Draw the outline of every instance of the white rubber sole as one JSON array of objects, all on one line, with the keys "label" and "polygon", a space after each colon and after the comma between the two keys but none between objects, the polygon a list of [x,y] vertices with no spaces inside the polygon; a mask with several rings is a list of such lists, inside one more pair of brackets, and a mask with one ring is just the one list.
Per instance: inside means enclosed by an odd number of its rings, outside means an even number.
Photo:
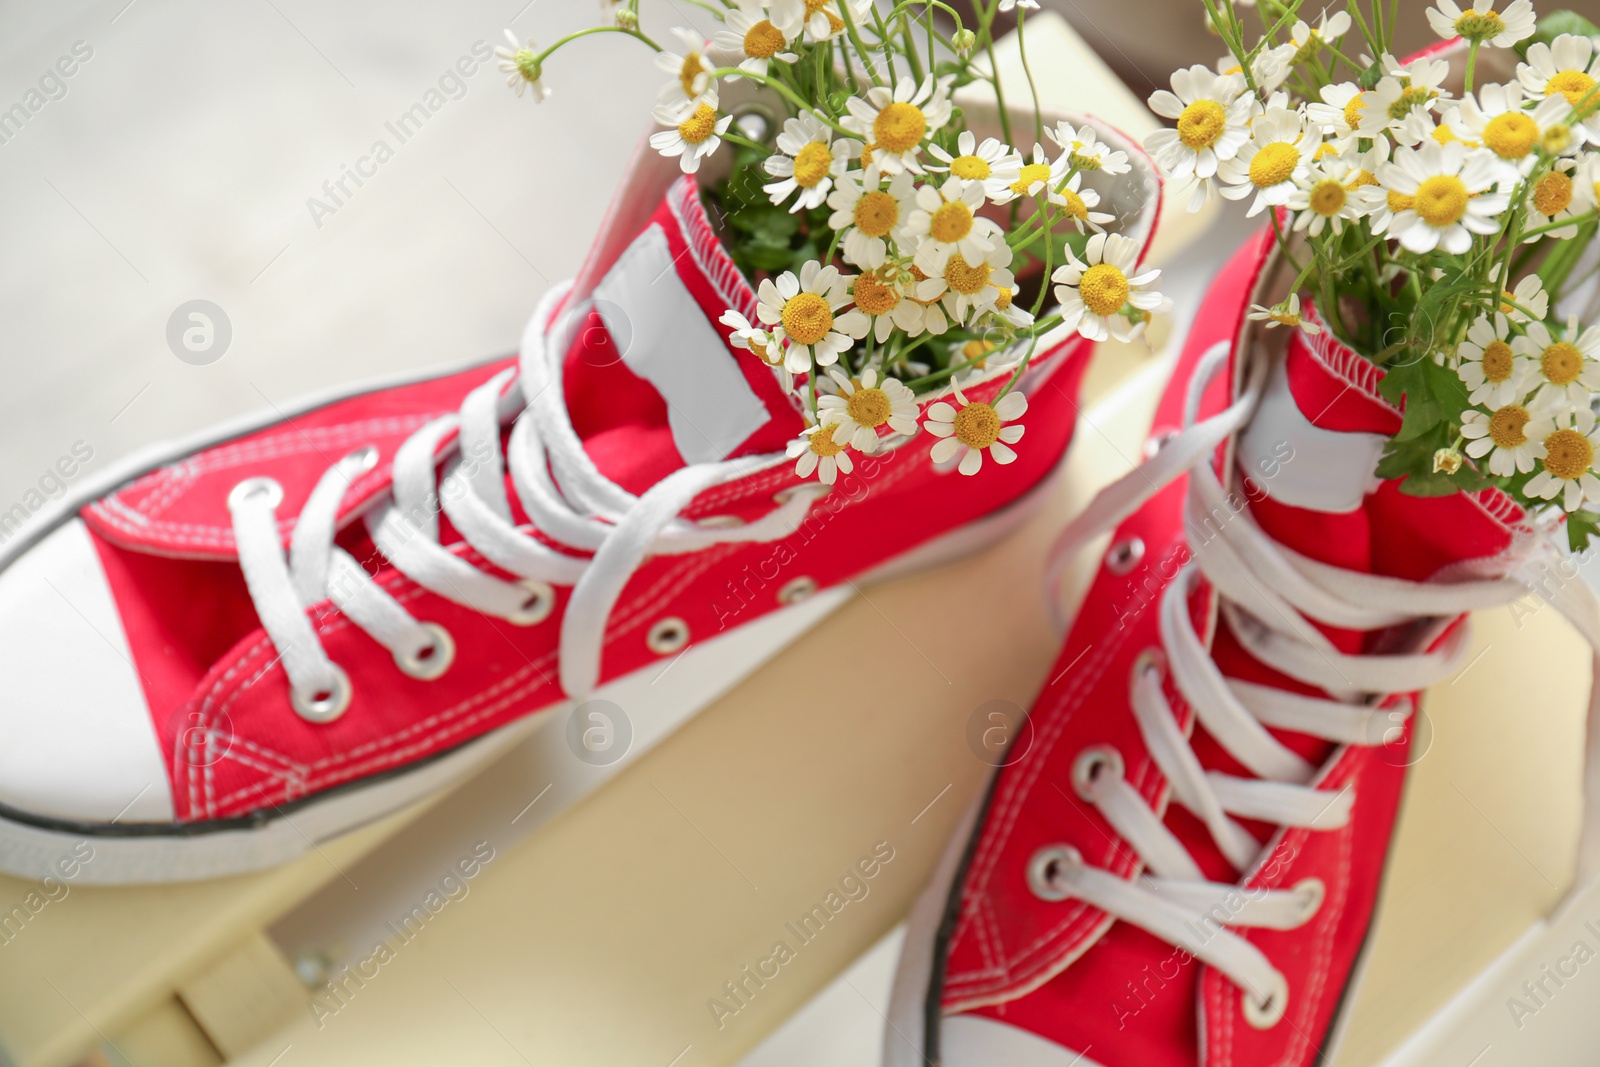
[{"label": "white rubber sole", "polygon": [[[108,833],[48,828],[0,816],[0,871],[33,879],[54,875],[63,856],[80,859],[74,879],[81,884],[131,884],[198,880],[263,869],[292,860],[320,843],[376,821],[459,782],[509,749],[572,704],[566,700],[547,706],[426,763],[309,801],[251,826],[210,830],[174,824],[172,832]],[[822,590],[806,601],[771,613],[703,643],[687,688],[668,698],[676,707],[661,710],[662,690],[654,684],[663,669],[654,664],[600,687],[594,698],[680,722],[698,712],[849,599],[850,586]],[[1003,509],[897,556],[857,579],[861,582],[880,582],[959,559],[997,542],[1029,519],[1054,486],[1059,464],[1025,495]],[[93,860],[82,862],[85,845],[92,850]]]}]

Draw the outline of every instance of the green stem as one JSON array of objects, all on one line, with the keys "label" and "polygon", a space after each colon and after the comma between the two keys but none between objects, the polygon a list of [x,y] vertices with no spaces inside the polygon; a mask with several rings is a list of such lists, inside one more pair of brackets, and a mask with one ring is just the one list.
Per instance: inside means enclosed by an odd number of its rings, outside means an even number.
[{"label": "green stem", "polygon": [[840,4],[840,14],[846,25],[846,33],[852,45],[856,50],[858,58],[866,73],[872,80],[874,85],[883,85],[884,81],[874,68],[869,52],[861,39],[850,12],[850,3]]},{"label": "green stem", "polygon": [[543,61],[557,50],[570,42],[582,37],[600,33],[619,33],[638,39],[657,52],[663,50],[650,37],[635,29],[628,29],[616,26],[596,26],[577,31],[562,38],[545,50],[535,56],[534,63],[542,65]]},{"label": "green stem", "polygon": [[1482,42],[1475,40],[1470,43],[1464,79],[1464,93],[1470,95],[1473,91],[1474,77],[1476,60]]},{"label": "green stem", "polygon": [[1043,141],[1043,120],[1038,89],[1028,61],[1026,50],[1025,17],[1025,8],[1018,7],[1017,39],[1020,59],[1025,72],[1033,104],[1035,122],[1036,140]]}]

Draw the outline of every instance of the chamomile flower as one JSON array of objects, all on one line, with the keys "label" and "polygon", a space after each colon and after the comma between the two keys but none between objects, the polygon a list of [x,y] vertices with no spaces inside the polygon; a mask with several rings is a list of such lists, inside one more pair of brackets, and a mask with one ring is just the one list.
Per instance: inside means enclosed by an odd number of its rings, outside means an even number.
[{"label": "chamomile flower", "polygon": [[820,397],[818,401],[819,418],[824,426],[833,426],[832,439],[837,444],[846,444],[865,455],[876,452],[880,444],[879,428],[886,426],[895,433],[911,436],[917,432],[917,403],[911,390],[894,378],[885,377],[880,381],[876,368],[868,367],[862,373],[858,384],[835,369],[828,372],[840,392]]},{"label": "chamomile flower", "polygon": [[1096,131],[1087,124],[1076,128],[1063,119],[1045,130],[1045,135],[1065,152],[1068,166],[1083,171],[1101,172],[1114,176],[1125,174],[1132,170],[1127,152],[1112,149],[1110,145],[1098,140]]},{"label": "chamomile flower", "polygon": [[1022,197],[1040,196],[1057,187],[1068,172],[1069,166],[1065,152],[1054,161],[1048,160],[1043,146],[1037,143],[1032,148],[1031,160],[1020,166],[1013,181],[992,198],[995,204],[1005,204]]},{"label": "chamomile flower", "polygon": [[1541,434],[1542,453],[1539,459],[1539,472],[1526,484],[1525,491],[1531,497],[1550,500],[1559,497],[1564,510],[1571,512],[1587,503],[1591,506],[1600,505],[1600,480],[1595,474],[1596,449],[1600,442],[1594,414],[1586,408],[1557,416]]},{"label": "chamomile flower", "polygon": [[856,310],[867,316],[872,325],[871,332],[879,344],[883,344],[896,326],[911,336],[919,335],[927,325],[922,305],[915,302],[908,296],[898,278],[895,270],[891,267],[887,277],[875,270],[867,270],[853,280],[852,295]]},{"label": "chamomile flower", "polygon": [[1523,109],[1521,86],[1513,83],[1504,86],[1494,84],[1484,85],[1476,95],[1464,98],[1460,103],[1457,121],[1449,127],[1459,139],[1480,143],[1505,165],[1508,183],[1532,170],[1542,146],[1556,156],[1578,150],[1586,139],[1584,126],[1570,127],[1565,123],[1572,109],[1560,95],[1545,98],[1532,111]]},{"label": "chamomile flower", "polygon": [[510,29],[505,29],[505,35],[508,45],[495,48],[495,54],[499,59],[498,66],[501,72],[508,74],[507,83],[520,97],[527,88],[535,102],[541,102],[550,95],[550,90],[542,83],[542,65],[536,61],[537,50],[534,40],[530,39],[522,46]]},{"label": "chamomile flower", "polygon": [[1456,348],[1459,359],[1457,375],[1469,391],[1469,402],[1495,409],[1516,402],[1526,395],[1531,385],[1532,361],[1516,354],[1510,338],[1510,322],[1503,313],[1478,317],[1469,328],[1467,338]]},{"label": "chamomile flower", "polygon": [[740,313],[730,309],[720,317],[719,322],[731,328],[729,343],[734,347],[749,351],[767,365],[776,368],[782,368],[784,361],[781,345],[771,332],[751,323]]},{"label": "chamomile flower", "polygon": [[777,151],[765,159],[764,170],[780,179],[762,186],[773,204],[782,204],[792,193],[799,192],[789,210],[795,212],[820,206],[826,199],[836,177],[844,173],[852,156],[859,152],[859,143],[847,138],[834,139],[834,131],[816,115],[808,111],[788,119],[776,139]]},{"label": "chamomile flower", "polygon": [[942,273],[945,263],[952,254],[959,255],[971,265],[977,265],[996,243],[1003,243],[1003,238],[998,224],[975,215],[985,200],[982,187],[948,177],[943,186],[923,185],[915,193],[915,209],[909,214],[903,227],[904,237],[921,239],[915,258],[917,266],[930,277]]},{"label": "chamomile flower", "polygon": [[681,46],[680,52],[661,51],[656,57],[657,68],[675,77],[662,88],[659,96],[662,103],[671,106],[701,103],[711,90],[713,67],[705,54],[710,44],[692,29],[678,27],[671,30]]},{"label": "chamomile flower", "polygon": [[[846,30],[847,26],[840,8],[840,0],[770,0],[770,15],[773,22],[780,27],[792,38],[804,31],[807,42],[817,43],[829,40]],[[844,0],[848,5],[850,20],[858,27],[870,9],[870,0]]]},{"label": "chamomile flower", "polygon": [[1408,115],[1417,110],[1434,111],[1448,96],[1441,85],[1449,73],[1449,63],[1445,60],[1419,59],[1402,66],[1392,56],[1384,55],[1380,62],[1386,73],[1370,94],[1363,94],[1358,132],[1361,137],[1377,137],[1399,125]]},{"label": "chamomile flower", "polygon": [[853,96],[845,102],[849,113],[841,124],[872,145],[872,160],[888,175],[904,170],[923,173],[917,157],[923,140],[949,122],[953,108],[948,94],[953,76],[940,77],[937,81],[929,74],[919,84],[909,76],[903,76],[894,88],[875,86],[867,90],[865,98]]},{"label": "chamomile flower", "polygon": [[1252,304],[1246,315],[1247,320],[1262,322],[1267,329],[1284,326],[1313,335],[1322,333],[1322,327],[1318,323],[1307,321],[1302,318],[1299,293],[1291,293],[1286,300],[1276,306],[1270,307],[1258,304]]},{"label": "chamomile flower", "polygon": [[850,457],[847,445],[835,442],[829,428],[819,424],[806,428],[799,437],[790,441],[786,447],[786,454],[791,458],[798,457],[794,470],[799,478],[810,478],[814,473],[823,485],[833,485],[839,473],[850,474],[853,470],[853,462]]},{"label": "chamomile flower", "polygon": [[[1252,61],[1251,68],[1255,85],[1263,92],[1272,93],[1284,83],[1292,71],[1292,64],[1298,51],[1293,44],[1287,42],[1272,48],[1261,48]],[[1216,67],[1217,73],[1242,76],[1242,67],[1235,55],[1229,54],[1219,58]]]},{"label": "chamomile flower", "polygon": [[[1175,122],[1175,129],[1161,128],[1147,136],[1143,145],[1168,178],[1178,181],[1196,179],[1195,197],[1203,200],[1213,188],[1219,162],[1233,159],[1250,138],[1253,96],[1247,94],[1244,79],[1239,75],[1219,75],[1200,64],[1174,72],[1171,79],[1172,91],[1159,90],[1149,97],[1149,106],[1159,115]],[[1191,210],[1197,206],[1191,199]]]},{"label": "chamomile flower", "polygon": [[[724,17],[725,29],[719,31],[712,37],[712,46],[718,53],[737,59],[739,70],[766,76],[773,61],[792,64],[798,60],[798,55],[790,50],[790,36],[761,14],[760,6],[750,0],[743,0],[743,6],[728,10]],[[738,76],[729,74],[725,80],[734,81]]]},{"label": "chamomile flower", "polygon": [[1082,188],[1083,174],[1079,172],[1071,175],[1064,184],[1049,193],[1048,198],[1051,203],[1060,207],[1082,234],[1089,228],[1101,233],[1105,224],[1115,221],[1115,216],[1109,213],[1092,211],[1101,201],[1096,190]]},{"label": "chamomile flower", "polygon": [[1496,181],[1497,165],[1488,153],[1471,153],[1459,143],[1443,145],[1428,141],[1417,148],[1397,148],[1394,162],[1383,164],[1378,175],[1383,186],[1401,199],[1389,201],[1396,211],[1387,231],[1409,251],[1420,255],[1438,248],[1458,256],[1470,250],[1472,234],[1492,234],[1499,230],[1495,218],[1508,207],[1509,197],[1489,191]]},{"label": "chamomile flower", "polygon": [[1490,412],[1468,410],[1462,414],[1461,433],[1468,442],[1465,453],[1476,460],[1488,456],[1487,467],[1491,474],[1502,477],[1531,471],[1542,453],[1539,438],[1554,428],[1547,419],[1538,419],[1523,405],[1514,402],[1499,407]]},{"label": "chamomile flower", "polygon": [[[977,265],[970,265],[959,256],[950,256],[942,273],[930,282],[937,283],[938,295],[951,321],[961,325],[969,325],[981,314],[993,309],[999,298],[1001,289],[1014,290],[1017,281],[1009,268],[1014,255],[1007,243],[999,242]],[[926,298],[935,292],[935,285],[919,286],[919,295]]]},{"label": "chamomile flower", "polygon": [[1504,292],[1500,310],[1513,323],[1524,324],[1530,321],[1542,321],[1548,312],[1549,298],[1543,287],[1542,280],[1534,273],[1521,278],[1511,292]]},{"label": "chamomile flower", "polygon": [[910,271],[900,275],[897,281],[902,295],[903,314],[908,324],[900,326],[912,338],[925,332],[936,336],[941,335],[949,329],[949,321],[940,300],[943,290],[942,278],[931,278],[914,264]]},{"label": "chamomile flower", "polygon": [[1255,195],[1246,217],[1252,217],[1268,207],[1284,205],[1299,183],[1305,180],[1312,155],[1320,139],[1305,127],[1302,115],[1278,107],[1268,111],[1253,122],[1251,139],[1235,157],[1219,164],[1218,177],[1224,183],[1220,191],[1225,198],[1238,200]]},{"label": "chamomile flower", "polygon": [[1472,43],[1494,47],[1507,48],[1532,35],[1536,28],[1536,17],[1530,0],[1513,0],[1502,13],[1493,10],[1494,0],[1474,0],[1471,6],[1464,9],[1453,0],[1436,0],[1435,5],[1427,9],[1428,20],[1435,33],[1445,40],[1460,37]]},{"label": "chamomile flower", "polygon": [[843,232],[842,247],[847,260],[866,270],[875,270],[883,266],[887,254],[888,240],[894,237],[913,208],[913,178],[907,171],[898,173],[883,187],[881,173],[875,163],[861,172],[848,172],[841,176],[826,203],[834,210],[828,221],[832,229]]},{"label": "chamomile flower", "polygon": [[[1580,168],[1576,161],[1561,158],[1534,184],[1529,197],[1528,227],[1537,229],[1558,224],[1594,209],[1596,190],[1593,182],[1574,181],[1574,172]],[[1564,240],[1578,235],[1578,225],[1570,224],[1527,237],[1525,242],[1532,243],[1543,239]],[[1600,157],[1590,156],[1585,169],[1592,170],[1594,160]]]},{"label": "chamomile flower", "polygon": [[1130,322],[1122,313],[1125,306],[1130,305],[1139,310],[1154,311],[1164,303],[1161,294],[1145,288],[1159,277],[1161,271],[1152,269],[1136,273],[1139,247],[1135,241],[1120,235],[1095,234],[1089,238],[1082,261],[1068,248],[1069,262],[1056,269],[1052,276],[1055,297],[1061,306],[1062,325],[1091,340],[1102,341],[1111,336],[1127,341],[1131,335]]},{"label": "chamomile flower", "polygon": [[1339,11],[1330,18],[1325,10],[1315,30],[1303,20],[1298,20],[1289,35],[1289,42],[1296,49],[1289,65],[1294,66],[1308,61],[1316,56],[1322,45],[1333,46],[1350,28],[1353,22],[1347,11]]},{"label": "chamomile flower", "polygon": [[1309,124],[1318,129],[1340,147],[1351,143],[1358,135],[1363,115],[1372,94],[1363,92],[1355,82],[1344,82],[1323,86],[1319,93],[1320,100],[1308,102],[1305,109]]},{"label": "chamomile flower", "polygon": [[1594,393],[1600,389],[1600,325],[1580,331],[1575,315],[1568,321],[1564,336],[1556,338],[1542,321],[1529,322],[1524,326],[1525,334],[1512,342],[1512,350],[1537,368],[1538,391],[1534,398],[1535,405],[1564,406],[1588,409]]},{"label": "chamomile flower", "polygon": [[772,337],[779,343],[788,342],[785,365],[791,373],[799,374],[811,371],[813,362],[819,367],[830,366],[871,328],[867,317],[859,312],[836,314],[850,304],[849,281],[834,267],[811,260],[803,264],[799,277],[787,270],[775,280],[763,279],[758,290],[758,319],[771,328]]},{"label": "chamomile flower", "polygon": [[952,156],[936,143],[929,146],[929,155],[939,162],[926,164],[925,170],[930,173],[947,173],[964,181],[980,183],[989,197],[999,203],[1010,184],[1018,179],[1022,166],[1022,157],[996,138],[986,138],[981,144],[977,142],[975,134],[969,130],[961,132],[957,141],[957,154]]},{"label": "chamomile flower", "polygon": [[1284,203],[1294,214],[1293,230],[1305,232],[1314,237],[1320,235],[1325,228],[1337,235],[1342,233],[1346,222],[1359,218],[1366,212],[1366,206],[1350,185],[1356,167],[1348,160],[1337,155],[1329,155],[1308,165],[1305,175]]},{"label": "chamomile flower", "polygon": [[1003,13],[1009,12],[1018,7],[1028,10],[1039,10],[1040,6],[1038,0],[999,0],[999,6],[998,10]]},{"label": "chamomile flower", "polygon": [[[1563,33],[1551,43],[1535,42],[1528,47],[1525,63],[1519,64],[1517,74],[1520,85],[1532,96],[1541,98],[1560,94],[1574,108],[1579,106],[1600,81],[1600,57],[1589,37]],[[1600,97],[1600,93],[1589,100],[1592,106]],[[1596,113],[1592,109],[1587,117],[1592,122]]]},{"label": "chamomile flower", "polygon": [[664,156],[679,158],[682,173],[695,174],[703,160],[715,152],[721,143],[721,136],[732,122],[732,115],[718,116],[717,95],[713,89],[696,102],[675,106],[663,104],[656,107],[653,113],[656,122],[672,128],[650,135],[649,144]]},{"label": "chamomile flower", "polygon": [[1025,395],[1014,390],[993,404],[980,401],[968,401],[958,386],[953,389],[959,408],[941,400],[929,406],[923,425],[934,436],[941,438],[930,450],[930,460],[936,464],[944,464],[961,455],[957,470],[967,476],[978,474],[983,464],[984,452],[997,464],[1009,464],[1018,457],[1011,447],[1024,436],[1025,427],[1015,421],[1026,413],[1028,405]]}]

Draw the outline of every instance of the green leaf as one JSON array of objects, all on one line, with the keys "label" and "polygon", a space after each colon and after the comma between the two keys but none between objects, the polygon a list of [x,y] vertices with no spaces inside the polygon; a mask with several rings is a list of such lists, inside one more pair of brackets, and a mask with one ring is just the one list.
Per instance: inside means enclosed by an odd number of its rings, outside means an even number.
[{"label": "green leaf", "polygon": [[1551,13],[1538,21],[1533,40],[1549,44],[1557,37],[1567,33],[1582,37],[1591,37],[1600,36],[1600,27],[1585,17],[1571,10],[1562,10]]},{"label": "green leaf", "polygon": [[1576,553],[1585,551],[1600,531],[1600,515],[1584,510],[1579,510],[1569,514],[1566,525],[1571,550]]}]

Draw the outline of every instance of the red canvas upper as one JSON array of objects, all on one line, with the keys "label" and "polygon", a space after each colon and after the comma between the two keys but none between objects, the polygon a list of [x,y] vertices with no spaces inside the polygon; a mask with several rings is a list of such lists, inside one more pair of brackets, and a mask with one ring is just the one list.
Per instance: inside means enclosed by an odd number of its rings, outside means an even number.
[{"label": "red canvas upper", "polygon": [[[1142,649],[1160,647],[1155,606],[1205,528],[1184,525],[1185,484],[1180,478],[1119,527],[1114,540],[1143,539],[1144,560],[1126,576],[1100,571],[1031,716],[1034,742],[1027,755],[1000,772],[962,883],[959,921],[948,944],[942,999],[946,1013],[973,1012],[1026,1029],[1111,1067],[1310,1064],[1318,1055],[1370,922],[1406,769],[1411,724],[1389,745],[1344,747],[1275,730],[1276,738],[1324,771],[1319,788],[1354,787],[1351,821],[1339,830],[1284,829],[1247,823],[1265,847],[1254,871],[1234,872],[1201,822],[1180,805],[1166,806],[1167,782],[1149,754],[1128,702],[1130,669]],[[1125,760],[1127,776],[1214,882],[1287,889],[1312,876],[1324,882],[1326,899],[1311,921],[1294,930],[1229,928],[1257,945],[1289,981],[1288,1015],[1277,1026],[1259,1031],[1244,1023],[1238,987],[1185,952],[1079,901],[1042,902],[1027,887],[1027,862],[1038,849],[1061,842],[1079,849],[1088,864],[1132,878],[1141,861],[1098,812],[1075,797],[1070,770],[1078,753],[1097,743],[1114,746]],[[1258,523],[1279,542],[1315,559],[1347,569],[1422,581],[1466,560],[1493,565],[1520,533],[1521,512],[1499,492],[1418,499],[1382,482],[1354,511],[1333,514],[1274,501],[1263,473],[1240,469],[1231,484]],[[1324,334],[1310,342],[1296,334],[1286,354],[1290,393],[1302,414],[1321,429],[1387,435],[1399,427],[1399,413],[1377,393],[1378,368]],[[1267,233],[1243,247],[1215,279],[1155,420],[1153,435],[1181,424],[1185,392],[1197,361],[1220,340],[1236,340],[1273,244]],[[1212,654],[1225,676],[1310,692],[1250,657],[1216,615],[1203,585],[1190,603],[1200,634],[1212,633]],[[1165,690],[1203,768],[1248,776],[1247,771],[1207,735],[1169,680]],[[1375,652],[1384,636],[1322,628],[1344,652]],[[1222,411],[1234,397],[1220,375],[1201,407],[1200,418]]]}]

